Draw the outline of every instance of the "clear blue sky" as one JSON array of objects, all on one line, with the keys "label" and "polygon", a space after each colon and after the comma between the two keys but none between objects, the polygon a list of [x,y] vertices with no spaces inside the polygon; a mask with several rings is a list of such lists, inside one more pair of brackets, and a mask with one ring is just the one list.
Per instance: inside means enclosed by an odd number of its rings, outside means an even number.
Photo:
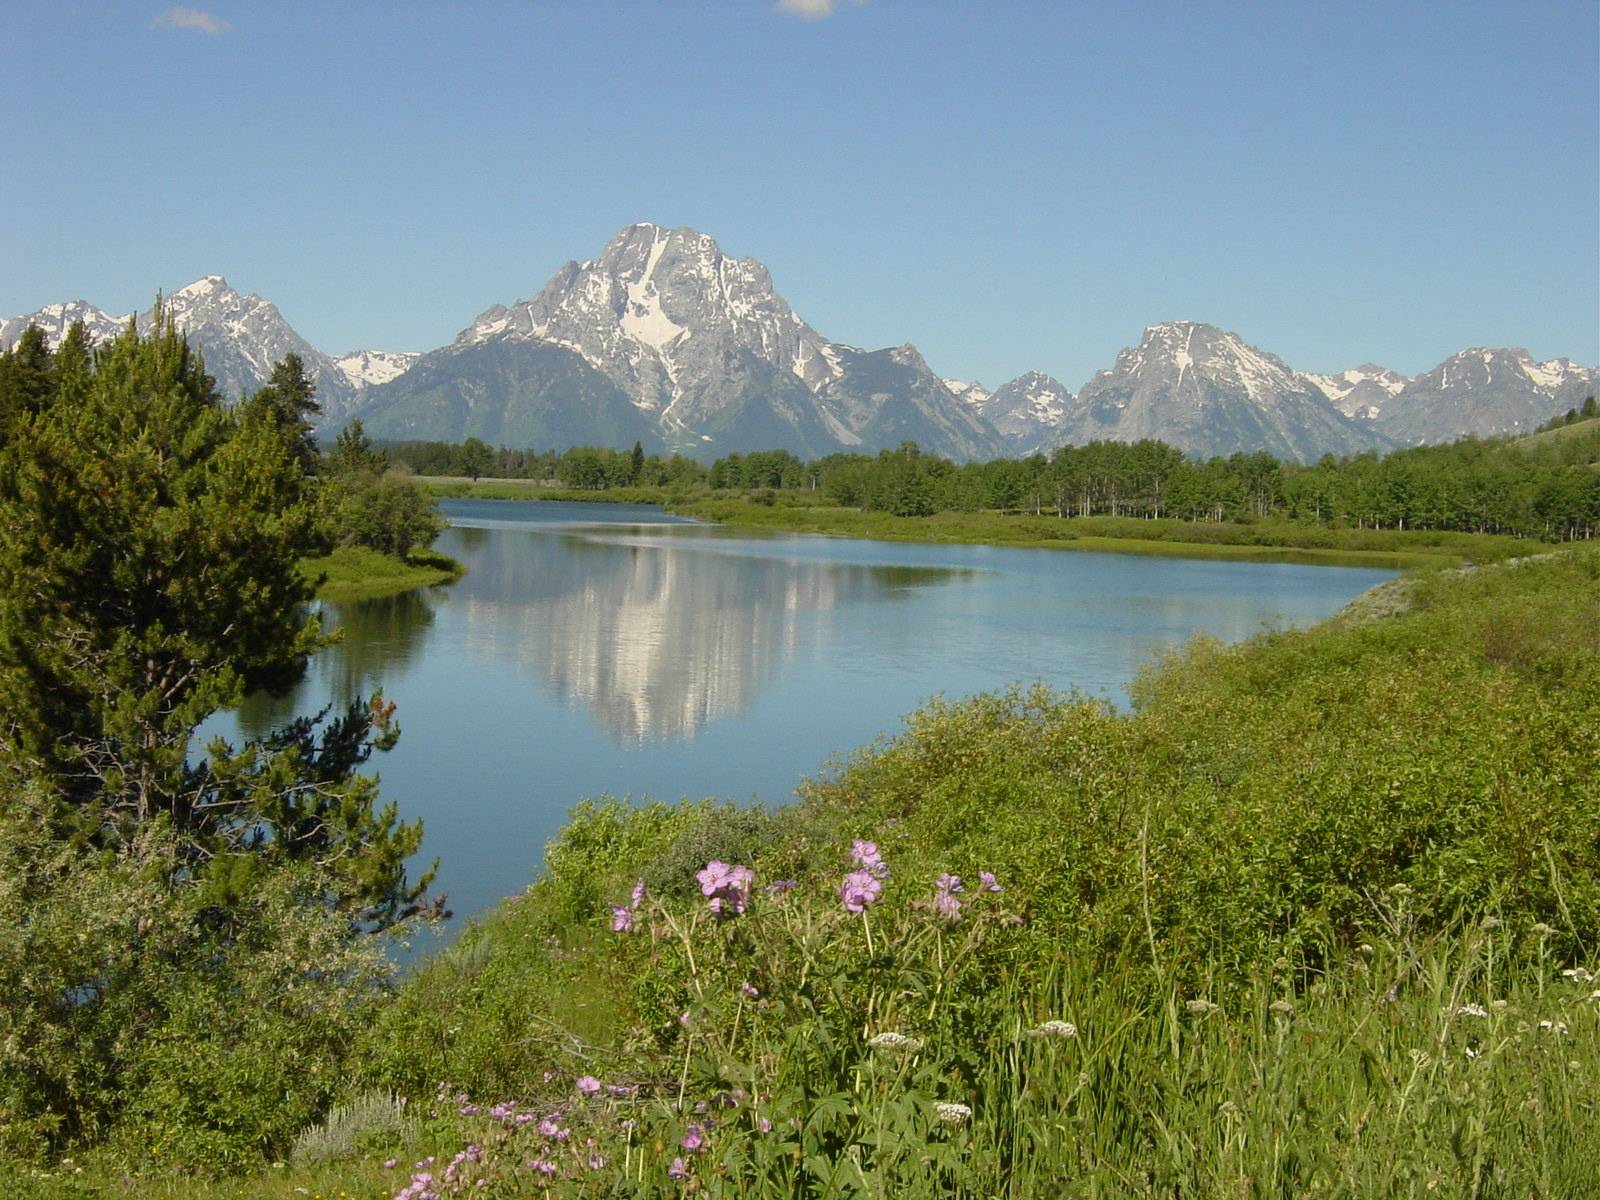
[{"label": "clear blue sky", "polygon": [[1578,2],[1105,3],[926,0],[788,0],[813,20],[761,0],[438,3],[84,3],[6,6],[0,48],[0,314],[76,297],[122,312],[208,272],[270,299],[320,349],[437,347],[487,306],[532,295],[564,260],[593,257],[620,226],[638,220],[695,227],[771,267],[779,292],[825,336],[871,348],[915,341],[938,372],[997,384],[1030,368],[1049,371],[1074,390],[1152,322],[1185,317],[1219,324],[1306,370],[1335,370],[1370,359],[1413,374],[1472,344],[1524,345],[1537,356],[1600,360],[1600,8]]}]

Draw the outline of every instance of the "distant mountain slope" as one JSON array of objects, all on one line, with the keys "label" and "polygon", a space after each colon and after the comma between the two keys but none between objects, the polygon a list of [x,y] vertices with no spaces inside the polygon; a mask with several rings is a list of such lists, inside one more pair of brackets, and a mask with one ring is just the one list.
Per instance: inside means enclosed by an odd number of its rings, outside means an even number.
[{"label": "distant mountain slope", "polygon": [[1332,375],[1303,373],[1303,377],[1318,387],[1347,417],[1362,421],[1375,421],[1386,406],[1412,381],[1396,372],[1370,363]]},{"label": "distant mountain slope", "polygon": [[1390,439],[1402,445],[1447,441],[1470,434],[1485,435],[1527,432],[1570,408],[1581,406],[1585,398],[1600,388],[1600,369],[1580,367],[1564,357],[1538,363],[1522,348],[1474,348],[1457,353],[1433,370],[1413,380],[1382,408],[1375,426]]},{"label": "distant mountain slope", "polygon": [[1201,456],[1256,450],[1303,461],[1382,446],[1385,439],[1342,414],[1320,389],[1272,355],[1249,346],[1235,334],[1192,321],[1176,321],[1148,327],[1139,345],[1120,352],[1113,369],[1099,373],[1084,387],[1058,427],[1058,444],[1080,444],[1097,439],[1131,441],[1154,437]]},{"label": "distant mountain slope", "polygon": [[1059,432],[1074,404],[1074,395],[1050,375],[1036,371],[1030,371],[1000,386],[982,405],[980,411],[1006,438],[1009,451],[1015,454],[1030,454],[1046,446],[1060,444]]},{"label": "distant mountain slope", "polygon": [[377,405],[360,410],[365,430],[371,436],[401,440],[440,440],[458,442],[474,436],[492,444],[531,447],[565,447],[582,444],[622,447],[641,440],[651,451],[663,448],[653,421],[636,407],[624,392],[570,348],[551,344],[492,341],[480,344],[457,345],[423,355],[396,383],[374,387]]},{"label": "distant mountain slope", "polygon": [[114,316],[81,299],[68,302],[48,304],[33,312],[22,316],[0,319],[0,348],[12,346],[30,325],[37,325],[45,334],[50,345],[56,347],[73,322],[82,321],[92,343],[99,343],[112,339],[126,327],[133,314]]}]

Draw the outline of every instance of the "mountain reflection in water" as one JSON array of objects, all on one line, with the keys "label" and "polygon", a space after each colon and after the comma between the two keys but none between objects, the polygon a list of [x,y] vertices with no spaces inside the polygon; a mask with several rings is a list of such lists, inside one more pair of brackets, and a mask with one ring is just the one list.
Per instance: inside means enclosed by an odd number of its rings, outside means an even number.
[{"label": "mountain reflection in water", "polygon": [[318,658],[308,678],[285,696],[253,695],[237,713],[241,732],[256,737],[305,710],[311,694],[340,703],[360,698],[379,688],[387,671],[421,653],[440,602],[449,602],[463,631],[462,646],[471,658],[523,665],[565,702],[581,704],[610,736],[622,744],[691,737],[712,719],[742,712],[789,661],[829,640],[829,614],[844,604],[896,600],[912,589],[972,577],[976,572],[948,568],[809,561],[759,556],[721,548],[714,535],[680,526],[646,525],[519,531],[457,526],[448,531],[445,549],[466,561],[470,572],[444,596],[438,588],[374,600],[321,606],[324,627],[341,629],[339,640]]}]

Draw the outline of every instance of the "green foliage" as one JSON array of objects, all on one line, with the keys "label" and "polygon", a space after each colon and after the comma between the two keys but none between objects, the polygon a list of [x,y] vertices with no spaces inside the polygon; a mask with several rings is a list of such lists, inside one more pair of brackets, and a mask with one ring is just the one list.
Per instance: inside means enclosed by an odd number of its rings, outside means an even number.
[{"label": "green foliage", "polygon": [[40,1160],[51,1146],[107,1142],[130,1161],[246,1166],[284,1145],[335,1095],[343,1049],[365,1017],[388,970],[378,943],[349,938],[347,923],[307,900],[333,886],[319,867],[289,862],[258,876],[249,895],[224,913],[200,888],[171,886],[183,863],[182,847],[161,821],[143,827],[113,855],[58,836],[48,800],[34,792],[11,798],[0,826],[0,993],[7,997],[7,1033],[0,1045],[0,1147],[12,1158]]},{"label": "green foliage", "polygon": [[430,494],[411,481],[391,474],[371,479],[341,479],[344,489],[336,526],[336,541],[342,546],[367,548],[392,557],[403,558],[412,550],[429,547],[445,525]]},{"label": "green foliage", "polygon": [[332,1099],[343,1053],[389,967],[366,930],[403,926],[420,911],[426,880],[409,881],[406,866],[422,834],[377,800],[376,783],[356,771],[399,734],[381,697],[328,719],[303,719],[237,747],[216,739],[198,754],[194,734],[205,718],[253,690],[291,683],[324,638],[304,608],[311,591],[297,564],[320,548],[320,488],[308,471],[304,416],[314,409],[302,370],[286,362],[266,399],[226,411],[199,359],[160,312],[149,337],[131,329],[88,359],[81,328],[56,353],[0,354],[0,377],[12,384],[0,456],[0,885],[5,891],[0,967],[11,1035],[0,1053],[0,1141],[23,1153],[102,1142],[135,1159],[243,1165],[283,1145]]}]

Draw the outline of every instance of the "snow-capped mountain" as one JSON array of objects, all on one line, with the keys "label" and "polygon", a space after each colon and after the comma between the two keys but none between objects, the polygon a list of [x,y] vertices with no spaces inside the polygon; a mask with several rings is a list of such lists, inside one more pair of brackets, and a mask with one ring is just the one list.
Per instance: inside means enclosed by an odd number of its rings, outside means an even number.
[{"label": "snow-capped mountain", "polygon": [[1100,372],[1084,387],[1059,426],[1057,444],[1081,444],[1098,438],[1125,441],[1156,438],[1201,456],[1263,450],[1286,459],[1313,460],[1327,453],[1342,454],[1383,444],[1380,436],[1342,414],[1321,390],[1276,357],[1246,344],[1237,334],[1191,321],[1175,321],[1148,327],[1139,345],[1120,352],[1112,369]]},{"label": "snow-capped mountain", "polygon": [[980,411],[992,394],[981,382],[946,378],[941,381],[951,393],[964,403]]},{"label": "snow-capped mountain", "polygon": [[1072,407],[1074,398],[1071,392],[1050,375],[1037,371],[1030,371],[1000,386],[979,408],[980,413],[1005,436],[1009,452],[1017,454],[1030,454],[1045,447],[1061,444],[1059,432]]},{"label": "snow-capped mountain", "polygon": [[1525,349],[1476,347],[1457,353],[1433,370],[1414,379],[1381,410],[1375,426],[1396,443],[1407,445],[1452,440],[1469,434],[1486,435],[1525,432],[1581,403],[1600,388],[1600,368],[1584,368],[1563,357],[1537,363]]},{"label": "snow-capped mountain", "polygon": [[933,452],[966,459],[1000,452],[999,441],[988,425],[963,407],[912,346],[869,353],[827,340],[803,321],[775,291],[768,270],[754,259],[727,257],[711,237],[693,230],[634,224],[617,233],[596,260],[566,263],[534,298],[486,310],[448,346],[426,356],[400,379],[374,389],[360,413],[368,430],[378,436],[430,437],[501,436],[540,445],[558,426],[570,435],[582,427],[583,413],[567,402],[567,394],[581,390],[601,411],[594,437],[640,424],[615,406],[619,395],[642,417],[647,444],[714,454],[782,447],[806,455],[915,440]]},{"label": "snow-capped mountain", "polygon": [[[876,451],[911,439],[930,452],[960,460],[1026,454],[1093,440],[1159,438],[1201,456],[1256,450],[1299,459],[1530,429],[1600,391],[1600,370],[1559,358],[1537,362],[1523,349],[1471,348],[1414,380],[1372,363],[1333,374],[1302,373],[1215,326],[1183,321],[1155,325],[1075,396],[1047,374],[1031,371],[991,391],[980,383],[939,377],[912,344],[872,351],[828,340],[787,306],[761,262],[726,256],[713,239],[692,229],[636,224],[619,231],[596,260],[566,263],[533,298],[485,310],[447,346],[425,354],[360,350],[334,359],[311,345],[264,298],[232,289],[221,276],[208,275],[164,297],[167,308],[200,350],[224,397],[232,401],[259,388],[286,353],[299,353],[316,385],[325,434],[359,414],[374,437],[459,439],[469,436],[511,445],[565,448],[579,444],[685,451],[704,457],[776,447],[813,457],[841,450]],[[117,336],[130,320],[76,299],[0,321],[0,349],[36,323],[53,344],[79,319],[96,343]]]},{"label": "snow-capped mountain", "polygon": [[[288,324],[274,304],[254,294],[235,291],[221,275],[207,275],[163,297],[165,308],[177,325],[204,356],[207,372],[214,376],[222,396],[231,402],[256,391],[268,380],[275,365],[291,352],[300,356],[314,385],[321,412],[320,427],[328,430],[344,424],[356,401],[357,390],[331,357],[311,345]],[[149,326],[151,311],[140,315],[141,326]]]},{"label": "snow-capped mountain", "polygon": [[17,317],[0,319],[0,349],[13,345],[30,325],[37,325],[44,332],[51,347],[56,347],[72,323],[82,321],[92,344],[110,340],[124,330],[133,314],[114,316],[82,300],[49,304],[32,313]]},{"label": "snow-capped mountain", "polygon": [[1353,369],[1329,375],[1303,372],[1303,377],[1315,385],[1347,416],[1357,420],[1374,421],[1378,419],[1386,405],[1411,382],[1409,378],[1386,368],[1368,363]]},{"label": "snow-capped mountain", "polygon": [[401,351],[359,350],[333,359],[334,364],[353,387],[360,389],[391,381],[403,374],[421,357],[421,352]]},{"label": "snow-capped mountain", "polygon": [[[321,412],[320,428],[327,430],[342,427],[366,387],[398,377],[418,357],[413,354],[361,350],[336,360],[311,345],[288,324],[275,305],[256,295],[235,291],[221,275],[207,275],[165,296],[162,304],[204,357],[207,371],[216,379],[219,391],[230,402],[252,393],[267,381],[274,366],[289,352],[299,353],[316,388]],[[0,320],[0,347],[13,344],[30,323],[39,325],[54,346],[74,321],[82,320],[93,342],[109,341],[122,331],[133,314],[114,316],[82,300],[48,305],[25,316]],[[149,329],[153,309],[137,315],[139,327]]]}]

